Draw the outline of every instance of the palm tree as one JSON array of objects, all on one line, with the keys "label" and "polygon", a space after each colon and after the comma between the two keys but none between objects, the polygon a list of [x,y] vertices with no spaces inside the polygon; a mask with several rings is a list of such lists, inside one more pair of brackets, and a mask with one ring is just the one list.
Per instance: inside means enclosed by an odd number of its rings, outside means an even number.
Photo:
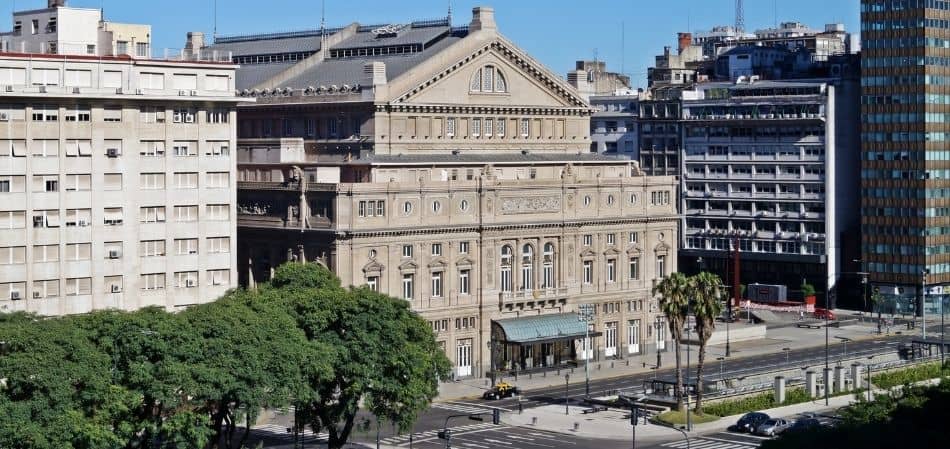
[{"label": "palm tree", "polygon": [[702,272],[692,277],[693,293],[694,300],[692,311],[696,320],[696,328],[699,340],[699,350],[697,370],[697,394],[695,408],[695,414],[702,414],[703,382],[703,373],[706,351],[706,346],[714,331],[716,318],[722,313],[721,292],[721,280],[718,275],[706,272]]},{"label": "palm tree", "polygon": [[683,389],[683,375],[681,371],[681,353],[680,349],[686,317],[687,299],[692,287],[690,279],[678,271],[659,281],[652,289],[653,296],[659,295],[659,306],[667,321],[674,343],[676,370],[676,378],[675,395],[677,399],[677,410],[683,410],[683,398],[681,393]]}]

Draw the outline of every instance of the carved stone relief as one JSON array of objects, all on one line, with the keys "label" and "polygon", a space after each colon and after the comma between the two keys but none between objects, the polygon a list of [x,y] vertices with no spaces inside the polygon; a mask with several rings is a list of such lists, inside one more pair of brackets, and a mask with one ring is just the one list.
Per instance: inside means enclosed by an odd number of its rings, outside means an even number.
[{"label": "carved stone relief", "polygon": [[501,212],[504,214],[516,214],[545,212],[557,212],[561,210],[561,199],[557,196],[535,196],[533,197],[505,197],[501,199]]}]

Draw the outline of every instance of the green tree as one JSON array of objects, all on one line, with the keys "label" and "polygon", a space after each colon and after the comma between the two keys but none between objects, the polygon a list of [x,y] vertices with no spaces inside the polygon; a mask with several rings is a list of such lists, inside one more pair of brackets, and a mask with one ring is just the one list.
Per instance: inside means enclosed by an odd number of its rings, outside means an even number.
[{"label": "green tree", "polygon": [[681,345],[683,334],[683,330],[686,319],[687,302],[692,290],[691,279],[681,273],[675,272],[669,276],[660,280],[653,288],[651,293],[655,296],[659,295],[659,307],[666,319],[674,342],[676,373],[675,395],[677,399],[677,410],[683,410],[683,375],[681,369]]},{"label": "green tree", "polygon": [[703,393],[704,388],[703,377],[707,344],[715,329],[715,320],[722,314],[721,280],[718,275],[706,272],[702,272],[692,277],[693,294],[694,300],[692,310],[696,320],[696,326],[699,342],[699,351],[697,369],[697,395],[695,407],[695,411],[698,415],[703,413],[702,407]]},{"label": "green tree", "polygon": [[302,392],[298,400],[301,417],[309,422],[315,432],[326,430],[329,435],[329,449],[342,448],[350,436],[361,404],[368,410],[405,431],[438,393],[438,381],[448,377],[449,363],[436,342],[430,326],[410,309],[407,302],[371,291],[365,288],[343,289],[326,269],[316,264],[288,264],[278,268],[273,286],[278,288],[280,296],[293,305],[298,325],[310,339],[333,349],[329,352],[332,374],[328,379],[318,375],[311,378],[310,393]]}]

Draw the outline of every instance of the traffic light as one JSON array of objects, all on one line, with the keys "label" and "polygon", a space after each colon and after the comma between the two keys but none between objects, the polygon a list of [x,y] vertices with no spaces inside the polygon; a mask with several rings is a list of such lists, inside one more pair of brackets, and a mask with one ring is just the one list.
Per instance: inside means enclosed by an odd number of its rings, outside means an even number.
[{"label": "traffic light", "polygon": [[501,424],[500,423],[500,410],[496,408],[492,410],[492,424],[497,425]]},{"label": "traffic light", "polygon": [[444,430],[442,431],[438,431],[438,438],[441,439],[448,441],[446,442],[450,441],[451,437],[451,430]]},{"label": "traffic light", "polygon": [[631,409],[631,416],[630,414],[631,425],[635,426],[638,424],[639,416],[639,409],[635,407]]}]

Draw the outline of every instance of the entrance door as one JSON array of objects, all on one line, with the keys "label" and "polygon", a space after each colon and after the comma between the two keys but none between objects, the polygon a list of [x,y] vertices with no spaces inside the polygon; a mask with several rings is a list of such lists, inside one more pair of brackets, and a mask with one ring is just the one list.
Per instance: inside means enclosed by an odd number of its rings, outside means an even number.
[{"label": "entrance door", "polygon": [[605,324],[605,357],[613,357],[617,355],[617,332],[618,322],[609,322]]},{"label": "entrance door", "polygon": [[640,320],[629,320],[628,323],[628,332],[627,330],[628,342],[627,346],[628,348],[628,354],[640,354]]},{"label": "entrance door", "polygon": [[466,377],[472,375],[472,339],[461,339],[457,341],[457,367],[456,371],[457,377]]}]

